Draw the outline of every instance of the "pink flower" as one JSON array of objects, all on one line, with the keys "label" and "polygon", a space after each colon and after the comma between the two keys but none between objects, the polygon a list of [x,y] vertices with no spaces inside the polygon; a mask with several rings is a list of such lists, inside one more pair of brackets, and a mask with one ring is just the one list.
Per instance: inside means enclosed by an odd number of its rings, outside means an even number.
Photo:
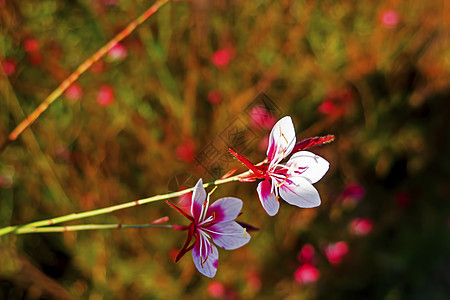
[{"label": "pink flower", "polygon": [[[177,262],[186,253],[192,249],[192,254],[195,265],[199,272],[206,276],[211,278],[215,276],[217,270],[218,258],[218,251],[215,245],[228,250],[234,250],[248,243],[250,239],[250,235],[246,231],[241,225],[234,221],[238,216],[243,204],[241,200],[236,198],[231,197],[221,198],[209,206],[210,201],[203,186],[202,179],[200,179],[195,186],[192,197],[190,215],[181,209],[167,201],[173,207],[191,221],[190,226],[180,226],[174,225],[173,228],[179,230],[188,230],[188,234],[187,239],[183,247],[178,254],[176,260]],[[189,245],[193,237],[195,237],[195,242]]]},{"label": "pink flower", "polygon": [[400,19],[398,13],[394,10],[385,10],[381,12],[380,19],[384,27],[391,29],[395,28],[399,22]]},{"label": "pink flower", "polygon": [[97,97],[97,101],[99,105],[103,106],[107,106],[113,103],[114,101],[114,94],[112,89],[110,85],[104,84],[100,87],[100,89]]},{"label": "pink flower", "polygon": [[264,107],[260,106],[255,106],[250,110],[251,126],[254,128],[267,130],[273,127],[276,122],[276,119],[273,114],[265,109]]},{"label": "pink flower", "polygon": [[342,241],[341,241],[334,244],[330,244],[325,247],[325,253],[327,258],[331,264],[336,264],[340,263],[344,255],[348,252],[349,248],[346,242]]},{"label": "pink flower", "polygon": [[314,257],[315,253],[314,247],[310,244],[305,244],[300,251],[298,255],[298,258],[300,262],[305,263],[311,263]]},{"label": "pink flower", "polygon": [[320,271],[310,264],[305,264],[301,266],[296,270],[294,277],[296,281],[303,284],[307,284],[312,283],[318,280],[320,276]]},{"label": "pink flower", "polygon": [[322,103],[319,105],[318,110],[321,114],[327,115],[333,118],[340,118],[345,116],[349,114],[354,98],[354,94],[352,90],[348,89],[330,89],[327,94]]},{"label": "pink flower", "polygon": [[222,101],[222,97],[219,91],[217,90],[213,90],[208,93],[208,100],[211,104],[215,105],[220,103]]},{"label": "pink flower", "polygon": [[213,53],[212,57],[211,58],[211,62],[218,68],[222,68],[226,67],[234,56],[235,51],[233,47],[229,46],[228,46]]},{"label": "pink flower", "polygon": [[225,286],[221,283],[216,281],[212,281],[214,282],[209,283],[207,290],[210,296],[216,298],[222,297],[224,296],[226,291]]},{"label": "pink flower", "polygon": [[[261,165],[255,166],[250,161],[233,150],[229,148],[230,152],[250,169],[250,174],[238,180],[243,181],[250,182],[258,179],[263,180],[258,184],[257,191],[263,207],[270,216],[274,216],[278,211],[280,205],[279,200],[280,197],[291,205],[306,208],[316,207],[321,203],[319,194],[313,185],[322,178],[329,168],[329,163],[324,159],[319,156],[307,151],[299,151],[323,142],[323,138],[314,138],[306,140],[296,144],[295,130],[291,118],[287,116],[277,122],[270,133],[269,140],[269,145],[267,151],[267,159],[268,165]],[[288,156],[295,149],[294,153],[286,164],[279,163]]]},{"label": "pink flower", "polygon": [[14,60],[10,58],[6,58],[2,63],[2,67],[4,72],[7,76],[10,76],[15,73],[17,62]]},{"label": "pink flower", "polygon": [[75,82],[73,84],[68,87],[64,93],[64,94],[68,99],[75,100],[79,100],[82,98],[83,94],[83,90],[80,84],[79,84]]},{"label": "pink flower", "polygon": [[127,56],[128,52],[126,48],[126,47],[119,43],[118,43],[112,47],[108,52],[108,56],[113,60],[121,60],[125,58]]},{"label": "pink flower", "polygon": [[373,225],[371,220],[369,219],[356,218],[351,222],[350,227],[350,229],[353,234],[360,236],[364,236],[368,234],[372,231]]},{"label": "pink flower", "polygon": [[349,183],[345,188],[341,195],[341,197],[343,204],[348,205],[354,205],[361,201],[364,197],[366,192],[365,191],[364,187],[360,185],[357,183]]}]

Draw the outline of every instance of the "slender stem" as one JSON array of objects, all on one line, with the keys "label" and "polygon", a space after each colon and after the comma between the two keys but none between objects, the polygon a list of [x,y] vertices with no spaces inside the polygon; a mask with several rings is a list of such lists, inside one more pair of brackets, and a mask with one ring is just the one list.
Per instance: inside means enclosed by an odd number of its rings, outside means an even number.
[{"label": "slender stem", "polygon": [[87,70],[97,61],[102,58],[105,54],[119,42],[129,35],[137,26],[141,24],[157,11],[165,4],[171,0],[157,0],[152,6],[131,23],[111,40],[94,54],[80,65],[77,69],[56,88],[33,112],[24,120],[9,134],[8,139],[5,144],[6,145],[10,142],[16,140],[18,136],[38,118],[61,94]]},{"label": "slender stem", "polygon": [[143,224],[128,225],[122,224],[88,224],[84,225],[62,226],[57,226],[43,227],[39,228],[37,227],[25,228],[21,228],[14,232],[17,234],[40,233],[50,233],[61,232],[78,231],[94,230],[105,229],[127,229],[134,228],[132,229],[149,228],[173,228],[173,225],[165,225]]},{"label": "slender stem", "polygon": [[[8,226],[0,229],[0,236],[5,235],[9,233],[16,232],[20,229],[47,226],[69,221],[71,221],[94,216],[110,213],[127,208],[168,199],[177,197],[188,193],[194,190],[195,187],[167,194],[153,196],[151,197],[133,201],[117,205],[80,213],[75,213],[55,218],[32,222],[24,225],[14,226]],[[204,188],[214,185],[218,185],[238,180],[239,178],[248,174],[248,171],[241,174],[224,179],[219,179],[215,181],[203,184]]]}]

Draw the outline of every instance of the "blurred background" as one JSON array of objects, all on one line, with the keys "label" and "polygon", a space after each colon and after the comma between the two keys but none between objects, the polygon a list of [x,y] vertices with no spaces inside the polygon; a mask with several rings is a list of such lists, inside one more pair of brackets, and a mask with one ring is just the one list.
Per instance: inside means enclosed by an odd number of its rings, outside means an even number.
[{"label": "blurred background", "polygon": [[[191,186],[201,177],[207,182],[218,178],[232,168],[246,169],[225,151],[230,145],[255,163],[264,160],[269,130],[281,116],[292,116],[299,139],[326,134],[336,134],[335,142],[311,149],[331,163],[330,170],[316,186],[322,198],[322,205],[314,209],[299,209],[283,202],[277,217],[269,217],[262,208],[256,194],[257,183],[233,183],[220,186],[212,197],[235,196],[245,201],[240,220],[259,228],[248,245],[232,252],[221,249],[217,275],[211,280],[197,272],[189,254],[176,264],[172,260],[185,241],[185,232],[163,229],[119,230],[6,236],[0,239],[0,299],[323,299],[449,299],[450,295],[450,138],[450,88],[449,5],[441,1],[238,1],[173,2],[166,5],[79,78],[34,124],[0,154],[0,226],[19,224],[126,202]],[[20,1],[0,0],[0,60],[0,142],[6,141],[7,135],[55,89],[75,69],[154,2],[137,0]],[[147,223],[167,215],[171,224],[186,224],[186,220],[162,201],[148,205],[70,223]]]}]

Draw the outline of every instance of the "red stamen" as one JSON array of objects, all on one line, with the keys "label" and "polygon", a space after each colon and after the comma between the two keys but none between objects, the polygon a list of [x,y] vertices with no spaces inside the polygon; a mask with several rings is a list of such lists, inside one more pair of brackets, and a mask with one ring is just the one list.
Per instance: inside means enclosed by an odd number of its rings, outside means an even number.
[{"label": "red stamen", "polygon": [[228,149],[232,155],[236,157],[239,160],[252,171],[255,175],[262,176],[263,174],[263,172],[262,172],[246,158],[243,156],[239,154],[231,148],[228,148]]},{"label": "red stamen", "polygon": [[305,139],[297,143],[294,148],[292,152],[293,153],[303,150],[305,150],[314,146],[318,145],[332,142],[335,138],[335,136],[333,135],[329,135],[321,137],[316,137]]}]

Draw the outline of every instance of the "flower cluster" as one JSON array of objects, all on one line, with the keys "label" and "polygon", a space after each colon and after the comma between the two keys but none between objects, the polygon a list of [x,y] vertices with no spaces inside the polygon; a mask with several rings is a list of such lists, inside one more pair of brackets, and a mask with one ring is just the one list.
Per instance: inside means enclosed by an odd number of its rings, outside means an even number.
[{"label": "flower cluster", "polygon": [[[304,140],[296,143],[296,135],[291,117],[286,116],[277,122],[270,133],[266,159],[260,164],[252,164],[249,160],[230,148],[230,152],[245,165],[249,168],[249,171],[237,177],[240,182],[252,182],[259,180],[257,190],[262,206],[271,217],[277,214],[280,206],[279,199],[280,197],[290,204],[304,208],[317,207],[321,202],[319,194],[313,185],[323,177],[329,168],[329,163],[321,157],[311,152],[305,150],[313,146],[333,141],[334,136],[317,137]],[[190,221],[190,225],[172,225],[175,230],[184,230],[188,232],[186,242],[176,257],[177,262],[191,249],[194,263],[199,272],[210,278],[215,276],[219,257],[217,246],[227,250],[236,249],[248,243],[250,239],[247,229],[255,229],[249,225],[235,221],[239,215],[244,203],[239,199],[231,197],[221,198],[210,205],[210,196],[212,192],[206,194],[201,178],[194,187],[190,203],[190,211],[185,210],[167,201],[167,202]],[[285,164],[281,162],[291,154],[293,154]]]}]

